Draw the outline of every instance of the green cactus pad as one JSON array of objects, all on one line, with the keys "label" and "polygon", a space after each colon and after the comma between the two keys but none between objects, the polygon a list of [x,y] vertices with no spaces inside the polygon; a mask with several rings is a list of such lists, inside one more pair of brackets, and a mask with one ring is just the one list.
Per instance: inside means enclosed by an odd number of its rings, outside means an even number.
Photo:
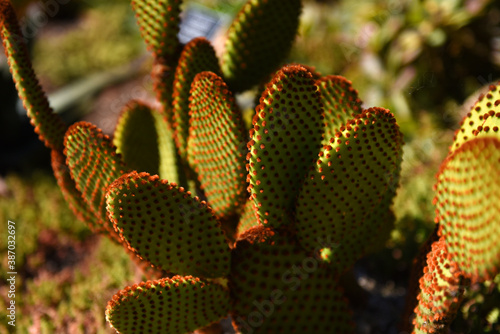
[{"label": "green cactus pad", "polygon": [[39,135],[40,140],[48,147],[54,150],[62,151],[64,134],[67,128],[60,116],[53,112],[33,70],[23,35],[22,35],[15,12],[9,0],[0,0],[0,33],[2,40],[4,49],[17,90],[30,119],[31,123],[35,128],[35,132]]},{"label": "green cactus pad", "polygon": [[214,50],[211,44],[204,38],[200,37],[192,40],[184,47],[177,67],[175,73],[173,96],[173,118],[172,122],[177,147],[182,158],[185,159],[187,152],[187,142],[189,134],[189,103],[191,84],[197,74],[204,71],[210,71],[219,74],[220,72],[218,61]]},{"label": "green cactus pad", "polygon": [[253,227],[259,226],[260,224],[258,218],[256,209],[252,200],[248,200],[245,205],[243,211],[243,212],[240,217],[240,220],[237,227],[237,236],[241,235],[242,234],[248,230]]},{"label": "green cactus pad", "polygon": [[99,221],[104,224],[104,228],[112,233],[114,231],[112,226],[107,218],[105,199],[104,195],[107,187],[116,179],[130,170],[121,162],[121,156],[116,153],[116,148],[112,143],[110,138],[102,133],[102,131],[90,123],[84,122],[79,122],[72,125],[66,133],[64,142],[66,163],[70,170],[71,177],[75,182],[77,190],[81,192],[84,200],[88,206],[94,213]]},{"label": "green cactus pad", "polygon": [[321,261],[311,256],[295,243],[290,235],[269,232],[267,228],[261,226],[249,230],[237,243],[233,251],[229,281],[233,302],[232,318],[235,326],[242,333],[347,333],[352,334],[354,330],[349,308],[338,283]]},{"label": "green cactus pad", "polygon": [[117,153],[121,154],[123,160],[132,170],[145,171],[151,174],[158,174],[160,157],[158,147],[158,137],[156,129],[156,122],[155,111],[148,106],[141,102],[132,100],[127,104],[121,113],[114,132],[113,143],[117,148]]},{"label": "green cactus pad", "polygon": [[352,88],[351,82],[343,77],[339,76],[331,75],[319,79],[316,83],[319,87],[325,112],[325,125],[326,123],[325,136],[326,140],[334,136],[340,127],[357,114],[361,113],[362,109],[361,107],[362,102],[358,97],[358,92]]},{"label": "green cactus pad", "polygon": [[293,209],[296,197],[307,174],[309,166],[313,164],[321,145],[323,130],[323,111],[319,93],[310,73],[304,68],[300,66],[288,66],[279,71],[267,87],[262,96],[253,121],[254,128],[250,132],[251,139],[248,145],[250,152],[247,156],[249,173],[248,178],[250,194],[258,210],[260,222],[265,225],[269,224],[276,227],[288,221]]},{"label": "green cactus pad", "polygon": [[144,282],[124,289],[118,292],[108,303],[106,311],[106,318],[112,327],[120,333],[151,334],[159,333],[170,334],[188,333],[219,320],[227,315],[230,306],[229,291],[219,284],[190,276],[175,276],[170,278]]},{"label": "green cactus pad", "polygon": [[181,275],[193,274],[200,277],[211,278],[221,277],[227,274],[229,270],[229,249],[224,235],[210,207],[176,185],[145,173],[132,172],[116,180],[109,188],[107,195],[107,207],[110,219],[113,223],[116,230],[131,251],[158,268]]},{"label": "green cactus pad", "polygon": [[444,162],[438,177],[434,202],[436,209],[436,220],[440,225],[440,234],[445,238],[449,253],[458,264],[461,270],[475,282],[491,279],[500,271],[500,210],[500,140],[489,137],[484,137],[471,140],[464,143]]},{"label": "green cactus pad", "polygon": [[296,221],[297,234],[299,241],[306,250],[314,250],[319,238],[329,238],[335,247],[331,266],[339,273],[351,266],[358,259],[367,243],[374,237],[365,232],[374,221],[369,218],[371,213],[376,211],[389,188],[393,186],[393,181],[398,175],[402,152],[402,136],[393,114],[383,108],[370,108],[348,121],[321,151],[315,167],[313,167],[305,181],[297,202]]},{"label": "green cactus pad", "polygon": [[415,310],[415,317],[413,320],[414,328],[413,333],[417,334],[426,333],[448,333],[448,326],[454,318],[463,298],[464,290],[467,285],[461,274],[460,270],[452,260],[450,254],[446,252],[445,240],[441,239],[433,243],[431,251],[427,257],[427,264],[424,269],[424,273],[420,280],[420,293],[417,298],[418,304]]},{"label": "green cactus pad", "polygon": [[461,127],[455,134],[454,143],[450,149],[450,154],[456,150],[464,143],[474,138],[486,136],[493,136],[500,139],[500,82],[496,85],[490,85],[488,93],[481,95],[478,100],[467,115],[461,122]]},{"label": "green cactus pad", "polygon": [[270,73],[277,68],[289,53],[297,32],[302,5],[300,0],[289,0],[285,2],[278,0],[249,0],[240,11],[229,29],[222,61],[222,71],[225,79],[232,91],[242,91],[250,88],[264,79]]},{"label": "green cactus pad", "polygon": [[190,124],[187,155],[189,163],[195,171],[209,203],[218,217],[225,217],[239,213],[247,198],[245,160],[247,152],[246,144],[248,140],[245,134],[241,113],[231,93],[222,79],[212,72],[202,72],[197,75],[192,84],[190,103]]},{"label": "green cactus pad", "polygon": [[159,174],[160,178],[168,180],[171,182],[179,184],[188,184],[182,163],[177,151],[173,138],[173,133],[164,117],[158,114],[154,114],[156,129],[158,137],[158,148],[160,161],[159,170]]},{"label": "green cactus pad", "polygon": [[177,36],[179,31],[181,0],[132,0],[132,6],[136,14],[136,18],[142,35],[146,43],[149,50],[154,53],[155,58],[171,60],[177,51],[180,44]]},{"label": "green cactus pad", "polygon": [[94,232],[102,232],[103,226],[102,222],[98,222],[96,217],[83,199],[81,192],[77,190],[74,180],[71,177],[69,169],[66,164],[66,158],[60,151],[52,150],[51,153],[51,163],[57,183],[61,190],[64,198],[75,215],[79,220],[87,224],[88,227]]}]

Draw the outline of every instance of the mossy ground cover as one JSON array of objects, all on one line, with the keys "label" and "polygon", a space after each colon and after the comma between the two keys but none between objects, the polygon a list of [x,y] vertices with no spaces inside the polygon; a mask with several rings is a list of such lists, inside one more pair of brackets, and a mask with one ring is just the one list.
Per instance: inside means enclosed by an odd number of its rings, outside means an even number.
[{"label": "mossy ground cover", "polygon": [[[112,295],[122,286],[136,280],[139,275],[129,257],[118,245],[114,244],[108,239],[93,235],[83,223],[77,220],[67,206],[53,177],[47,172],[35,172],[29,175],[11,174],[1,181],[5,183],[5,188],[0,197],[0,219],[6,226],[8,220],[16,222],[16,297],[16,333],[112,333],[105,321],[103,306]],[[7,229],[2,227],[0,231],[1,277],[2,283],[7,281]],[[10,329],[5,320],[7,304],[7,285],[1,284],[0,289],[0,301],[1,313],[0,333],[7,333]]]}]

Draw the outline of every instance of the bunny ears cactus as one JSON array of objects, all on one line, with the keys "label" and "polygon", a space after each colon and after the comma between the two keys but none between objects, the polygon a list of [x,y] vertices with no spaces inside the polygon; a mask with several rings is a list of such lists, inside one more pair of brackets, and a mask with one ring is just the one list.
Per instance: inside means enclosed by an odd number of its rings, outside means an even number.
[{"label": "bunny ears cactus", "polygon": [[[284,66],[272,75],[286,56],[297,30],[302,1],[249,0],[233,22],[221,63],[207,39],[197,38],[182,47],[177,38],[180,1],[135,1],[133,6],[143,36],[156,61],[153,70],[154,88],[162,106],[159,111],[139,101],[132,101],[123,109],[112,140],[90,123],[79,122],[65,130],[43,99],[26,54],[10,46],[10,38],[17,22],[7,1],[0,1],[3,14],[2,35],[13,72],[24,70],[27,79],[19,78],[19,88],[26,96],[31,116],[39,133],[52,150],[54,171],[66,199],[79,218],[85,220],[93,230],[105,233],[119,243],[139,261],[172,276],[141,283],[118,292],[108,304],[106,315],[110,325],[122,333],[183,333],[207,326],[230,314],[237,329],[243,333],[290,331],[297,328],[304,332],[329,333],[350,333],[354,330],[350,312],[339,282],[339,276],[369,249],[367,245],[384,239],[394,222],[391,206],[398,182],[402,151],[402,136],[393,114],[384,108],[362,109],[357,93],[346,79],[336,76],[323,76],[299,65]],[[247,136],[233,93],[253,86],[270,77],[255,110],[252,128]]]},{"label": "bunny ears cactus", "polygon": [[[401,157],[402,138],[393,115],[389,111],[379,108],[367,109],[347,121],[329,141],[329,145],[321,146],[326,128],[323,119],[324,110],[318,85],[304,66],[292,65],[278,71],[262,94],[248,145],[248,178],[256,177],[254,188],[259,185],[258,177],[267,178],[254,170],[269,171],[265,191],[257,191],[246,204],[241,196],[244,178],[242,146],[243,136],[240,114],[229,89],[219,76],[211,72],[197,74],[191,86],[189,110],[188,162],[199,175],[201,187],[206,190],[208,205],[176,185],[145,173],[133,172],[122,176],[109,187],[106,195],[109,218],[124,244],[142,260],[157,268],[187,277],[218,282],[228,290],[234,326],[243,333],[289,330],[286,324],[293,317],[296,328],[323,333],[335,328],[340,332],[353,332],[351,316],[338,281],[339,275],[351,266],[364,252],[366,243],[374,239],[372,232],[392,224],[393,215],[380,215],[381,219],[371,216],[389,210],[394,192],[389,187],[388,175],[397,179]],[[138,323],[123,325],[124,310],[137,309],[135,298],[120,298],[129,292],[119,293],[108,306],[107,314],[111,325],[124,333],[130,332]],[[232,203],[231,213],[241,216],[235,243],[224,237],[221,226],[225,216],[219,203]],[[281,156],[288,161],[298,161],[300,168],[292,165],[294,186],[286,185],[288,201],[278,201],[285,190],[272,188],[269,184],[283,185],[287,178],[279,179],[279,172],[284,172]],[[141,293],[157,294],[157,283],[148,281],[142,284]],[[300,149],[293,146],[299,143],[315,153],[305,160]],[[282,214],[274,216],[265,213],[274,204]],[[178,333],[166,324],[162,328],[169,333]],[[210,207],[211,199],[219,208],[218,213]],[[326,249],[331,251],[327,259],[323,258]],[[258,204],[261,197],[269,206]],[[317,308],[328,311],[319,316]],[[311,317],[322,323],[318,325],[310,321]],[[256,303],[268,311],[255,309]],[[204,326],[217,319],[205,320]],[[351,87],[339,85],[339,90]],[[341,214],[336,215],[335,206]],[[179,314],[180,319],[188,316]],[[264,193],[268,198],[258,196]]]}]

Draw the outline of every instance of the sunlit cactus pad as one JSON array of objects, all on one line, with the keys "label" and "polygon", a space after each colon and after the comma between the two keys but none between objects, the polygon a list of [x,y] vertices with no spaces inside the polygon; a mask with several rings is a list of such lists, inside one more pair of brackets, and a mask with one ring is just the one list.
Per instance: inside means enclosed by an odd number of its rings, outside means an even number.
[{"label": "sunlit cactus pad", "polygon": [[448,251],[463,271],[475,281],[491,278],[500,271],[500,207],[500,139],[483,137],[464,142],[445,162],[438,177],[435,202],[437,215],[436,219],[439,223],[441,228],[440,232],[446,241]]},{"label": "sunlit cactus pad", "polygon": [[290,236],[283,232],[269,233],[265,227],[256,227],[247,232],[244,238],[238,241],[233,252],[229,283],[234,301],[232,316],[234,323],[242,333],[353,333],[353,324],[349,308],[337,281],[323,263],[305,251],[291,240]]},{"label": "sunlit cactus pad", "polygon": [[145,173],[132,172],[121,177],[111,185],[107,194],[107,208],[115,229],[128,247],[142,259],[161,269],[177,274],[191,274],[196,276],[213,278],[227,275],[229,268],[229,249],[224,235],[212,211],[205,203],[193,197],[181,187]]},{"label": "sunlit cactus pad", "polygon": [[[126,288],[117,293],[108,304],[106,311],[106,317],[113,328],[122,333],[148,334],[153,333],[175,334],[191,332],[198,328],[203,327],[226,316],[229,309],[229,295],[227,290],[218,284],[190,276],[175,276],[171,278],[145,282]],[[204,311],[192,312],[197,309]]]},{"label": "sunlit cactus pad", "polygon": [[477,137],[488,137],[492,136],[500,139],[500,82],[496,85],[490,85],[489,90],[486,94],[482,94],[465,118],[463,119],[461,128],[456,132],[454,142],[451,148],[451,152],[459,148],[464,143]]}]

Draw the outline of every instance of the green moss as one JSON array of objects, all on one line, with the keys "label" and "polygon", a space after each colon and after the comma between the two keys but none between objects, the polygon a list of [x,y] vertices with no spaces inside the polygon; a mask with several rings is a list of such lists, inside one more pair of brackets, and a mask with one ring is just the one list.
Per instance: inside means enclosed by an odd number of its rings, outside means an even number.
[{"label": "green moss", "polygon": [[54,85],[59,86],[83,76],[126,64],[136,57],[143,51],[144,47],[134,20],[132,11],[128,3],[123,2],[97,6],[84,12],[82,18],[75,24],[67,28],[64,34],[50,32],[42,35],[36,42],[34,46],[34,67],[37,73],[44,73],[45,77]]},{"label": "green moss", "polygon": [[[48,173],[36,172],[29,176],[9,175],[5,180],[10,192],[8,196],[0,197],[0,220],[5,223],[9,219],[16,222],[16,256],[16,267],[18,274],[16,278],[16,304],[17,308],[16,333],[28,333],[30,329],[35,329],[37,333],[112,333],[106,323],[102,306],[122,287],[136,280],[136,270],[129,257],[122,247],[105,238],[92,235],[85,225],[76,219],[65,203],[53,177]],[[6,256],[6,228],[0,228],[0,255],[3,267]],[[5,310],[8,302],[7,298],[0,298],[0,318],[5,319]],[[3,322],[0,326],[0,333],[7,333],[8,329]],[[2,285],[0,292],[2,296],[7,296]],[[3,269],[1,280],[6,279]]]}]

